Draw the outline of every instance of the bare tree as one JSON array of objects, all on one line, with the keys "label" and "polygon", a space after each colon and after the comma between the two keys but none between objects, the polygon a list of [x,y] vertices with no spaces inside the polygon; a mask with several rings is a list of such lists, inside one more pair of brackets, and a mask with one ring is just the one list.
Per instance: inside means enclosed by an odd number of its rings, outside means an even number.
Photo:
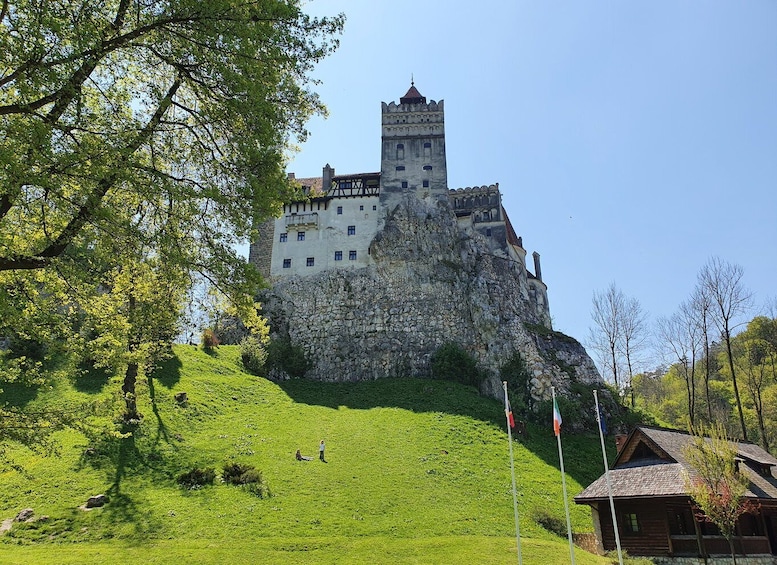
[{"label": "bare tree", "polygon": [[623,392],[630,392],[633,406],[634,402],[632,387],[632,380],[639,364],[639,352],[645,348],[647,340],[646,316],[638,300],[627,296],[612,283],[605,292],[595,292],[592,301],[592,318],[595,324],[589,331],[589,342],[599,355],[605,374],[609,373],[616,388]]},{"label": "bare tree", "polygon": [[665,351],[669,352],[675,359],[685,381],[688,413],[688,420],[691,431],[695,430],[696,424],[696,373],[697,353],[700,343],[700,327],[694,314],[693,308],[690,302],[684,302],[677,311],[669,318],[660,318],[657,322],[657,336]]},{"label": "bare tree", "polygon": [[724,342],[739,416],[743,440],[747,441],[747,432],[732,351],[732,333],[736,326],[736,320],[748,311],[752,294],[741,284],[744,272],[741,266],[728,263],[716,257],[712,257],[701,270],[698,276],[698,286],[702,287],[709,296],[712,303],[713,320]]},{"label": "bare tree", "polygon": [[635,372],[635,367],[639,362],[639,354],[646,346],[648,335],[646,321],[647,317],[638,300],[634,298],[626,298],[624,302],[623,315],[621,319],[621,341],[619,347],[625,361],[626,371],[626,387],[630,394],[632,409],[635,405],[633,379]]},{"label": "bare tree", "polygon": [[691,299],[690,306],[694,312],[697,319],[702,341],[704,364],[704,379],[705,399],[707,407],[707,414],[708,422],[713,422],[712,409],[709,384],[712,372],[712,364],[710,342],[710,330],[712,326],[712,318],[711,309],[713,304],[708,292],[704,286],[697,284]]},{"label": "bare tree", "polygon": [[594,292],[592,303],[592,316],[595,327],[589,328],[589,339],[593,347],[597,351],[605,369],[611,374],[613,383],[618,391],[621,387],[618,376],[619,356],[619,344],[621,340],[622,325],[621,320],[625,307],[626,296],[612,282],[605,292]]}]

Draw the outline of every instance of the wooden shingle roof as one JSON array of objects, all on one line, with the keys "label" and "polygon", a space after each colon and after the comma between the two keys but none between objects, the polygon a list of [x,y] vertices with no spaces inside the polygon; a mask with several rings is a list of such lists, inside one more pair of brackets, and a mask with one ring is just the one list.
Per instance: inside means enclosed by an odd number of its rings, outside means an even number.
[{"label": "wooden shingle roof", "polygon": [[[683,454],[683,450],[693,438],[686,432],[641,426],[634,429],[625,442],[615,461],[609,474],[613,498],[632,498],[688,496],[686,485],[687,479],[693,472]],[[749,443],[731,442],[737,451],[737,455],[741,460],[740,469],[752,481],[746,497],[777,501],[777,481],[772,471],[777,464],[777,459],[758,446]],[[606,477],[602,475],[574,498],[575,502],[581,504],[609,498]]]}]

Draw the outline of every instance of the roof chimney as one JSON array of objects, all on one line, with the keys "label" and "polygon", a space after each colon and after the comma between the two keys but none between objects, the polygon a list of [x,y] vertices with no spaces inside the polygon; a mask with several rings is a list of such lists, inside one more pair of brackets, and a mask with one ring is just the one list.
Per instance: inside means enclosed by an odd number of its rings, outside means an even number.
[{"label": "roof chimney", "polygon": [[331,187],[332,181],[335,174],[335,169],[333,168],[327,163],[323,168],[322,179],[322,189],[325,193],[329,191]]}]

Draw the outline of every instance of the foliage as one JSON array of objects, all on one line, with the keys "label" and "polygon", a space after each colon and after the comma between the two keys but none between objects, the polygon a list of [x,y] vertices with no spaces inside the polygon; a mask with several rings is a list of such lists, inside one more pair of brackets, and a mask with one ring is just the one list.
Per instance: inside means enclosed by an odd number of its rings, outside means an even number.
[{"label": "foliage", "polygon": [[[253,237],[255,228],[295,192],[283,170],[291,142],[305,137],[305,120],[325,109],[308,87],[311,68],[334,49],[345,17],[313,18],[304,13],[298,0],[270,0],[266,2],[163,0],[155,2],[104,0],[90,3],[66,2],[0,2],[0,338],[15,335],[41,344],[49,358],[66,348],[80,351],[86,363],[125,374],[121,387],[126,419],[137,419],[135,385],[152,364],[168,355],[183,298],[197,277],[204,278],[225,295],[249,328],[256,311],[253,299],[261,282],[258,272],[235,252],[235,243]],[[4,353],[0,359],[0,380],[44,372],[40,361]]]},{"label": "foliage", "polygon": [[310,366],[303,349],[299,346],[292,344],[290,339],[286,338],[278,338],[270,340],[267,346],[267,353],[266,366],[268,371],[275,370],[281,371],[293,378],[302,378]]},{"label": "foliage", "polygon": [[698,517],[715,524],[729,543],[733,558],[734,552],[732,541],[737,521],[742,514],[755,511],[751,501],[744,498],[749,485],[749,480],[745,474],[740,472],[736,460],[737,450],[728,439],[724,428],[720,424],[707,427],[702,426],[683,451],[685,457],[692,470],[686,480],[686,486],[699,510]]},{"label": "foliage", "polygon": [[546,508],[534,508],[532,515],[532,520],[548,531],[558,536],[563,537],[567,537],[567,530],[566,521],[559,516],[551,513]]},{"label": "foliage", "polygon": [[190,490],[199,488],[213,484],[216,474],[214,468],[194,468],[177,476],[177,483]]},{"label": "foliage", "polygon": [[211,352],[220,345],[219,339],[214,331],[209,328],[203,330],[201,337],[201,345],[204,351]]},{"label": "foliage", "polygon": [[483,379],[483,376],[474,357],[456,343],[448,342],[439,347],[431,356],[430,364],[432,377],[445,380],[452,380],[467,385],[478,386]]},{"label": "foliage", "polygon": [[249,335],[244,338],[240,343],[241,361],[245,369],[250,373],[259,376],[266,376],[266,370],[265,366],[268,356],[268,351],[264,344],[255,336]]},{"label": "foliage", "polygon": [[520,353],[516,352],[500,367],[500,380],[508,382],[508,395],[512,409],[515,414],[523,414],[530,413],[534,407],[534,402],[531,392],[531,375],[525,362]]}]

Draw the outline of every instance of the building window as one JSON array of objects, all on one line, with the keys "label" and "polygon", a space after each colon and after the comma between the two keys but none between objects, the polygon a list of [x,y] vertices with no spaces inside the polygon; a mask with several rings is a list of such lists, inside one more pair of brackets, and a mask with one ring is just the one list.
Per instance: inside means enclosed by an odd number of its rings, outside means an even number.
[{"label": "building window", "polygon": [[403,171],[405,170],[405,166],[397,166],[396,169],[396,171]]},{"label": "building window", "polygon": [[400,143],[401,144],[397,144],[396,149],[396,160],[400,160],[404,159],[404,145]]},{"label": "building window", "polygon": [[343,255],[342,251],[335,251],[334,258],[335,261],[341,261],[343,257]]},{"label": "building window", "polygon": [[310,267],[314,266],[314,258],[312,257],[308,257],[306,260],[306,266]]},{"label": "building window", "polygon": [[372,207],[373,211],[376,211],[376,205],[372,205],[374,206]]},{"label": "building window", "polygon": [[424,165],[423,168],[423,170],[427,171],[431,171],[432,170],[432,166],[430,165]]},{"label": "building window", "polygon": [[305,232],[303,231],[299,231],[297,234],[297,241],[304,241],[305,239]]},{"label": "building window", "polygon": [[291,259],[289,258],[283,260],[283,268],[291,268]]},{"label": "building window", "polygon": [[422,184],[424,188],[428,188],[429,186],[429,180],[423,180]]},{"label": "building window", "polygon": [[343,207],[342,206],[338,206],[337,209],[337,213],[338,215],[342,215],[343,211]]},{"label": "building window", "polygon": [[491,237],[492,234],[491,229],[492,228],[487,228],[486,231],[486,236]]},{"label": "building window", "polygon": [[406,181],[402,181],[401,186],[401,188],[408,188],[408,182]]},{"label": "building window", "polygon": [[356,260],[357,258],[357,251],[353,250],[352,250],[350,251],[349,252],[349,260]]},{"label": "building window", "polygon": [[356,226],[354,225],[352,226],[348,226],[347,229],[347,233],[350,237],[350,235],[355,235],[356,233]]},{"label": "building window", "polygon": [[430,149],[431,147],[431,143],[429,142],[425,142],[423,146],[425,149],[428,148]]},{"label": "building window", "polygon": [[286,242],[287,240],[287,235],[289,235],[285,232],[280,234],[280,238],[279,241],[282,242]]},{"label": "building window", "polygon": [[360,205],[360,211],[363,211],[364,210],[364,206],[362,205]]},{"label": "building window", "polygon": [[636,513],[627,513],[623,515],[623,522],[624,532],[628,534],[636,534],[640,533],[640,528],[638,519]]}]

